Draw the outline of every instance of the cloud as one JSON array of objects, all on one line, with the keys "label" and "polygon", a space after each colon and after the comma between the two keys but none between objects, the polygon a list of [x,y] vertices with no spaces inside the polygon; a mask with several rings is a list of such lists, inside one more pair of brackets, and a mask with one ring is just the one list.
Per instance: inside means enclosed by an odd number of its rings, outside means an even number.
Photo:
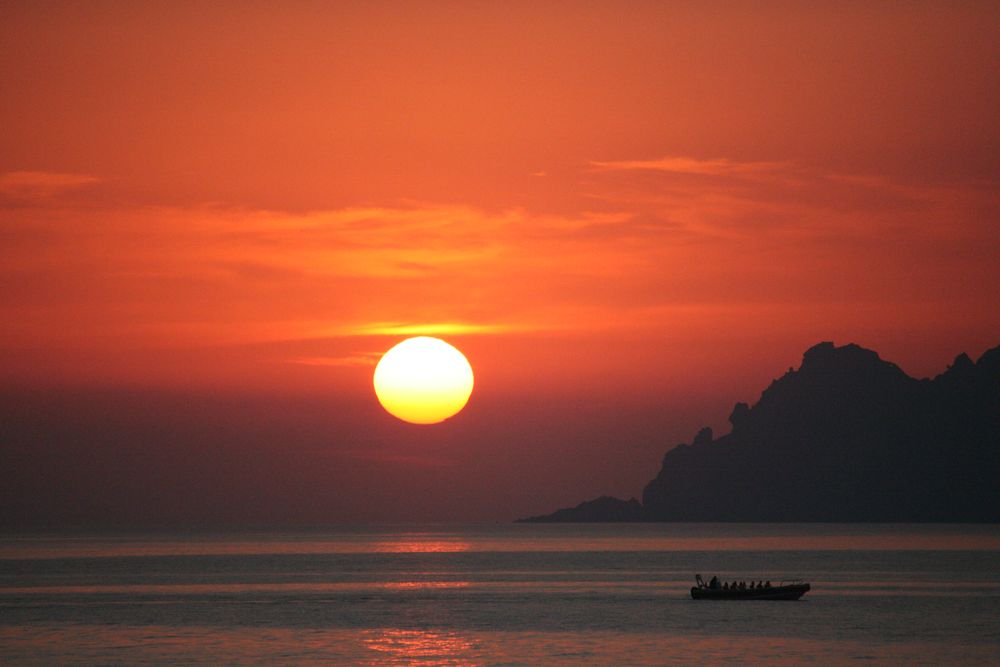
[{"label": "cloud", "polygon": [[289,359],[288,363],[310,366],[355,367],[362,367],[375,366],[379,360],[381,355],[380,353],[369,352],[340,357],[302,357]]},{"label": "cloud", "polygon": [[92,176],[68,173],[40,171],[13,171],[0,174],[0,193],[17,198],[44,198],[51,197],[65,191],[77,189],[96,183],[100,180]]},{"label": "cloud", "polygon": [[641,170],[685,174],[713,176],[738,176],[768,173],[785,170],[791,166],[791,162],[741,162],[724,158],[704,159],[676,156],[669,156],[652,160],[591,161],[590,165],[597,170],[614,171],[628,171]]},{"label": "cloud", "polygon": [[418,336],[487,334],[529,330],[534,327],[523,325],[458,322],[412,323],[378,322],[339,330],[340,335],[375,335],[398,336]]},{"label": "cloud", "polygon": [[886,302],[952,300],[959,294],[984,301],[984,285],[997,284],[996,237],[991,225],[1000,206],[992,190],[901,183],[885,177],[829,173],[789,163],[757,163],[671,158],[660,166],[714,175],[710,178],[651,178],[644,168],[598,169],[585,176],[589,210],[556,214],[517,208],[488,210],[466,205],[410,201],[394,206],[349,207],[300,213],[218,207],[113,206],[67,207],[56,198],[38,206],[0,209],[0,314],[8,324],[0,341],[9,349],[25,349],[47,340],[51,345],[140,349],[292,343],[268,359],[286,365],[345,367],[371,365],[372,359],[353,351],[366,345],[351,338],[418,335],[462,336],[591,335],[606,331],[668,330],[681,322],[720,321],[719,308],[752,304],[759,313],[765,304],[848,304]]},{"label": "cloud", "polygon": [[[615,248],[604,226],[626,222],[622,214],[538,215],[520,209],[492,212],[471,207],[414,202],[404,207],[345,208],[298,214],[213,207],[89,207],[83,210],[52,204],[44,208],[0,210],[0,308],[14,323],[5,336],[29,342],[42,332],[48,340],[87,340],[168,347],[373,336],[502,334],[567,327],[565,304],[556,304],[558,293],[571,299],[573,277],[611,278],[629,267],[631,250]],[[315,365],[323,354],[301,354],[293,357]],[[74,328],[59,325],[73,320]]]}]

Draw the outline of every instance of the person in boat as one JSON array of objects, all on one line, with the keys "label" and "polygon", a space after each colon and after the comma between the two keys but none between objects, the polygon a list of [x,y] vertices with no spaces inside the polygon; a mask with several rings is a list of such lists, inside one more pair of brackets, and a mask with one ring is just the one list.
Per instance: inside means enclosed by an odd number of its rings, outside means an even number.
[{"label": "person in boat", "polygon": [[771,583],[768,579],[765,584],[765,588],[772,588]]},{"label": "person in boat", "polygon": [[713,576],[709,584],[709,588],[714,589],[718,589],[719,587],[719,581],[717,577],[718,576]]}]

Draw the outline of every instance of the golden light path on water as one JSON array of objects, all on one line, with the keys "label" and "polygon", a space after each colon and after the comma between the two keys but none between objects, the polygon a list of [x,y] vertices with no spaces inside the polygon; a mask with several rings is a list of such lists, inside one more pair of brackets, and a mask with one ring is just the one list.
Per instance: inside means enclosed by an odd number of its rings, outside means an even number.
[{"label": "golden light path on water", "polygon": [[360,630],[309,628],[225,628],[194,626],[183,628],[156,626],[116,629],[95,624],[70,627],[0,627],[0,639],[13,663],[41,664],[24,658],[45,656],[52,646],[64,646],[77,655],[87,655],[106,665],[124,656],[148,662],[157,658],[194,664],[207,664],[205,651],[226,663],[275,664],[294,659],[308,665],[326,659],[345,664],[399,666],[417,664],[433,667],[472,667],[496,664],[530,664],[532,659],[552,665],[613,664],[627,656],[630,664],[645,665],[739,662],[751,640],[756,662],[775,665],[844,664],[862,661],[878,664],[990,664],[996,658],[989,645],[955,645],[922,642],[873,645],[865,642],[741,636],[717,632],[708,635],[686,636],[673,633],[563,632],[556,631],[514,632],[386,627]]},{"label": "golden light path on water", "polygon": [[[992,525],[624,525],[590,526],[521,524],[448,526],[408,524],[281,532],[36,535],[11,535],[0,539],[0,562],[19,579],[0,582],[0,608],[5,609],[0,641],[9,664],[355,664],[359,665],[622,664],[646,665],[751,662],[758,664],[841,664],[861,660],[883,664],[994,664],[997,653],[1000,532]],[[805,602],[747,607],[696,603],[689,596],[694,571],[724,576],[803,576],[815,586]]]},{"label": "golden light path on water", "polygon": [[797,525],[734,525],[724,537],[716,534],[724,525],[686,526],[648,524],[635,534],[619,535],[609,528],[603,533],[598,529],[583,533],[574,532],[571,526],[553,534],[526,528],[511,535],[465,534],[442,530],[382,531],[375,529],[346,533],[316,531],[284,532],[278,541],[258,533],[206,534],[193,538],[184,535],[118,536],[111,538],[94,534],[69,541],[47,536],[10,536],[0,542],[0,559],[42,559],[106,557],[358,553],[509,552],[513,551],[556,552],[568,549],[568,537],[573,548],[594,551],[747,552],[801,550],[845,551],[858,550],[927,551],[1000,551],[1000,535],[988,525],[983,527],[936,525],[922,526],[919,533],[904,525],[842,525],[829,527],[829,534],[795,535]]}]

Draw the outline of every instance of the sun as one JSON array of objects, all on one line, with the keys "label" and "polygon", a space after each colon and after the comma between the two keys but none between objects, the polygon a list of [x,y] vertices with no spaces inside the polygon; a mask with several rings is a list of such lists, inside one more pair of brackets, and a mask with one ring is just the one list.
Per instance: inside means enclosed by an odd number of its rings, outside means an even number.
[{"label": "sun", "polygon": [[458,413],[466,405],[473,388],[473,373],[469,362],[459,350],[442,340],[432,337],[420,336],[402,341],[384,354],[375,368],[373,380],[376,396],[385,410],[399,419],[416,424],[431,424],[440,422]]}]

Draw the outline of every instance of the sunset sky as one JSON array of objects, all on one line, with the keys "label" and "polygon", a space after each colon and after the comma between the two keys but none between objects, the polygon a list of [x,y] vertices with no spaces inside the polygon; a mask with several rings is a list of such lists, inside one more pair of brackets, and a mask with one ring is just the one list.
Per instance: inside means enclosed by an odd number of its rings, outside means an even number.
[{"label": "sunset sky", "polygon": [[[639,495],[667,449],[709,424],[722,433],[735,401],[752,401],[817,341],[858,342],[918,377],[937,375],[963,350],[974,358],[1000,342],[1000,8],[997,3],[599,3],[384,3],[6,2],[0,12],[0,525],[174,523],[305,523],[412,520],[510,520],[605,494]],[[466,353],[477,384],[466,410],[437,427],[403,424],[380,409],[371,386],[378,356],[409,335],[439,335]]]}]

